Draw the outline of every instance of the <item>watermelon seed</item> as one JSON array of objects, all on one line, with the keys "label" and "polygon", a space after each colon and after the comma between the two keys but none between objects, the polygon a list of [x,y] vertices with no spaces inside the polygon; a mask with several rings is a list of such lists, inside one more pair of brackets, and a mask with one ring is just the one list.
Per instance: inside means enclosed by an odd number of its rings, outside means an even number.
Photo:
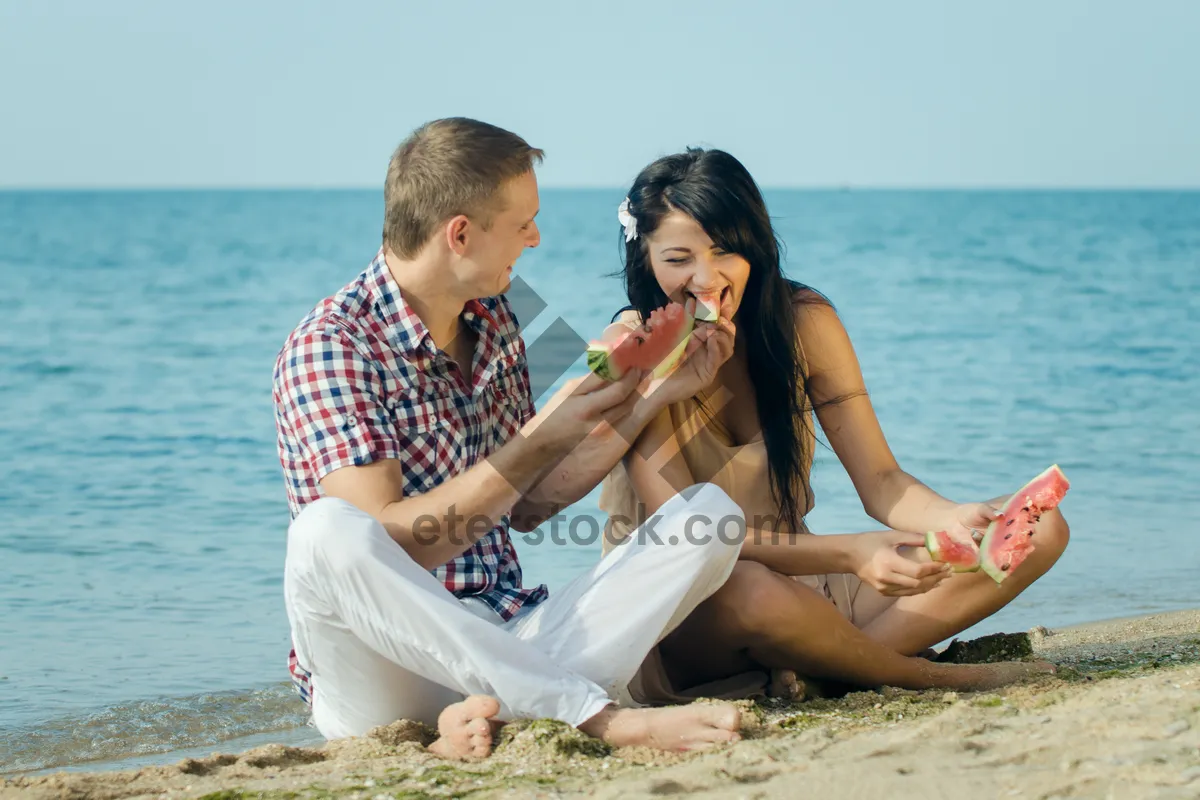
[{"label": "watermelon seed", "polygon": [[1011,518],[1006,522],[1006,526],[1010,526],[1015,522],[1015,518]]},{"label": "watermelon seed", "polygon": [[1004,539],[1006,540],[1011,539],[1012,535],[1012,533],[1009,533],[1005,535]]},{"label": "watermelon seed", "polygon": [[1008,571],[1010,567],[1009,563],[1001,566],[1001,570],[1004,571]]}]

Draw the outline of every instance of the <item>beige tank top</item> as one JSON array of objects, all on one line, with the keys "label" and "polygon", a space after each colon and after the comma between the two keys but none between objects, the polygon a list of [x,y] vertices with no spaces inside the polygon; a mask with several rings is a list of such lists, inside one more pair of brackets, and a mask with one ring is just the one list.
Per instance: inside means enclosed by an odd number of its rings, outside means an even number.
[{"label": "beige tank top", "polygon": [[[786,530],[787,526],[779,523],[778,505],[772,496],[766,449],[762,435],[744,445],[733,445],[730,434],[709,408],[703,408],[697,400],[691,398],[668,407],[679,440],[684,460],[696,482],[709,482],[721,487],[742,510],[749,526],[769,530]],[[639,514],[638,498],[622,460],[602,482],[599,508],[609,516],[609,530],[604,538],[603,552],[607,553],[645,521],[645,513]],[[805,432],[807,458],[803,466],[806,486],[811,469],[814,440],[810,416]],[[815,498],[810,487],[800,509],[804,515],[813,507]]]}]

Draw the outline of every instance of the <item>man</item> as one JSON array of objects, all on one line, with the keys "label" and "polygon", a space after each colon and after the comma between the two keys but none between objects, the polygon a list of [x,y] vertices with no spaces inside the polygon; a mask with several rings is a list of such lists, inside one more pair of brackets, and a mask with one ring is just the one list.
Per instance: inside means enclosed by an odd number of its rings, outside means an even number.
[{"label": "man", "polygon": [[505,293],[518,255],[539,243],[536,165],[543,155],[514,133],[460,117],[424,124],[397,149],[387,170],[383,246],[366,271],[312,310],[289,337],[276,362],[274,386],[278,443],[293,519],[289,533],[284,592],[294,647],[289,666],[301,693],[312,705],[314,723],[327,738],[357,735],[400,718],[436,722],[440,736],[430,749],[447,758],[487,756],[496,721],[518,716],[557,718],[612,744],[690,749],[738,739],[739,717],[732,705],[639,709],[614,705],[650,649],[727,580],[736,561],[745,529],[740,510],[714,485],[694,486],[662,507],[654,533],[662,543],[638,536],[551,598],[544,587],[525,588],[508,526],[527,531],[595,487],[659,410],[707,384],[733,348],[726,334],[701,326],[682,367],[666,381],[645,382],[639,373],[611,385],[593,376],[570,382],[535,416],[523,343]]}]

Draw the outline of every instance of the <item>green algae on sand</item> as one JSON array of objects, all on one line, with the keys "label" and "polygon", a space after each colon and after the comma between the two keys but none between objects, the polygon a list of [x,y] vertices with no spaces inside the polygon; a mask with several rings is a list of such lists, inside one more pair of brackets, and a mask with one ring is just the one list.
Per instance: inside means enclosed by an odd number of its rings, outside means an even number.
[{"label": "green algae on sand", "polygon": [[1018,660],[1031,657],[1034,653],[1032,642],[1029,633],[1000,633],[988,635],[964,642],[956,639],[941,653],[934,659],[939,662],[962,664],[976,664]]}]

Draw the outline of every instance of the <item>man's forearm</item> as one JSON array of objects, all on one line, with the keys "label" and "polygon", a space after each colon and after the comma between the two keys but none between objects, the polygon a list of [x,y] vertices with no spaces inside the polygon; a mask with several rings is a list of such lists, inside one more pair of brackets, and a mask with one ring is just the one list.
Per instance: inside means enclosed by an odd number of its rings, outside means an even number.
[{"label": "man's forearm", "polygon": [[546,470],[563,456],[562,445],[547,442],[535,434],[518,436],[477,465],[426,493],[387,504],[377,516],[392,538],[400,544],[413,559],[427,569],[433,569],[460,555],[485,536],[511,511],[520,498],[545,477]]},{"label": "man's forearm", "polygon": [[570,505],[585,496],[607,476],[631,447],[647,424],[662,410],[662,404],[650,398],[642,398],[631,412],[615,426],[601,424],[552,467],[546,476],[534,486],[525,498],[531,505],[557,510]]}]

